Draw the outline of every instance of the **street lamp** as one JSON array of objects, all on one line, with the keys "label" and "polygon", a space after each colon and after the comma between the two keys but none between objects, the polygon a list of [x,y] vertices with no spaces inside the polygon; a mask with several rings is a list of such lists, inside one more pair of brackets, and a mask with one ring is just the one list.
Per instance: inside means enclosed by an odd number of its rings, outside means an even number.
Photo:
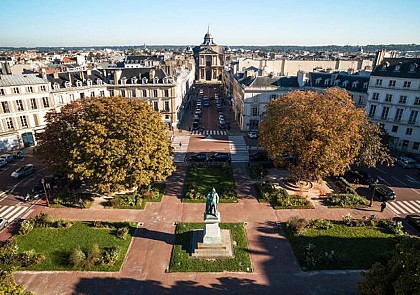
[{"label": "street lamp", "polygon": [[47,204],[47,208],[48,207],[50,206],[47,192],[46,187],[46,185],[49,189],[50,187],[49,183],[45,184],[45,179],[43,178],[42,177],[41,182],[43,186],[45,196]]}]

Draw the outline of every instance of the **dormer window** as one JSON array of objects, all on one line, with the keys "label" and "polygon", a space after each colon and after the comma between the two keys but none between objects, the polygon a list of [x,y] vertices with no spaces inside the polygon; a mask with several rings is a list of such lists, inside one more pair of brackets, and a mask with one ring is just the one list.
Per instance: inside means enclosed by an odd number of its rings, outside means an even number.
[{"label": "dormer window", "polygon": [[65,88],[67,88],[71,87],[71,83],[68,81],[66,81],[65,84]]},{"label": "dormer window", "polygon": [[168,77],[164,77],[163,80],[163,84],[168,84],[169,80]]},{"label": "dormer window", "polygon": [[334,86],[338,86],[338,85],[340,82],[339,78],[338,80],[337,78],[334,82]]},{"label": "dormer window", "polygon": [[82,81],[78,80],[77,82],[76,80],[76,87],[82,87]]},{"label": "dormer window", "polygon": [[401,67],[401,66],[402,65],[399,64],[395,65],[394,71],[397,72],[399,72]]},{"label": "dormer window", "polygon": [[324,85],[328,85],[330,80],[331,79],[325,79],[324,84]]},{"label": "dormer window", "polygon": [[418,64],[416,63],[412,64],[411,64],[409,68],[409,72],[411,72],[411,73],[415,72],[418,66]]},{"label": "dormer window", "polygon": [[343,87],[347,87],[347,86],[349,82],[348,80],[347,80],[343,82],[342,85]]},{"label": "dormer window", "polygon": [[153,79],[153,83],[156,84],[159,82],[159,78],[158,77],[154,77]]},{"label": "dormer window", "polygon": [[145,77],[143,77],[142,80],[142,84],[147,84],[148,83],[148,79]]},{"label": "dormer window", "polygon": [[389,66],[389,62],[385,62],[382,66],[381,70],[384,71],[386,71]]},{"label": "dormer window", "polygon": [[322,80],[322,78],[318,78],[315,80],[315,84],[320,84]]},{"label": "dormer window", "polygon": [[92,86],[92,80],[91,79],[87,79],[86,83],[87,81],[87,86]]},{"label": "dormer window", "polygon": [[358,86],[359,82],[360,81],[355,81],[352,83],[352,87],[355,88]]},{"label": "dormer window", "polygon": [[126,84],[127,80],[126,76],[125,78],[124,76],[121,80],[121,84],[124,85]]},{"label": "dormer window", "polygon": [[363,85],[363,89],[367,89],[368,87],[368,82],[364,82]]},{"label": "dormer window", "polygon": [[131,80],[131,84],[137,84],[138,79],[136,78],[138,77],[132,77]]},{"label": "dormer window", "polygon": [[98,78],[96,80],[96,84],[98,85],[102,85],[102,80]]},{"label": "dormer window", "polygon": [[56,81],[53,85],[53,87],[55,90],[59,89],[59,85]]}]

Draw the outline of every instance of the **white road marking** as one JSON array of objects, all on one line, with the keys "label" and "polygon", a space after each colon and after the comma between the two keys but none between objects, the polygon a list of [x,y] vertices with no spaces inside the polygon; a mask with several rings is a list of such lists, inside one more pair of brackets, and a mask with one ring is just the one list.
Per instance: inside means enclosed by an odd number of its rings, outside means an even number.
[{"label": "white road marking", "polygon": [[393,176],[391,176],[392,178],[401,183],[404,185],[406,185],[408,184],[404,182]]},{"label": "white road marking", "polygon": [[385,174],[386,174],[388,173],[383,170],[379,168],[374,168],[377,170]]},{"label": "white road marking", "polygon": [[383,178],[379,176],[378,175],[378,179],[379,179],[384,183],[390,186],[390,184]]},{"label": "white road marking", "polygon": [[405,202],[404,203],[405,206],[410,208],[410,210],[408,212],[414,213],[417,212],[418,209],[411,204],[407,201]]},{"label": "white road marking", "polygon": [[402,214],[404,213],[400,212],[398,208],[396,207],[395,202],[393,203],[388,203],[388,204],[387,208],[388,206],[391,210],[392,211],[397,214]]},{"label": "white road marking", "polygon": [[413,178],[407,175],[406,176],[408,181],[420,184],[420,182]]},{"label": "white road marking", "polygon": [[420,201],[408,201],[408,202],[420,212]]},{"label": "white road marking", "polygon": [[411,188],[412,191],[418,194],[420,194],[420,192],[419,192],[415,189]]}]

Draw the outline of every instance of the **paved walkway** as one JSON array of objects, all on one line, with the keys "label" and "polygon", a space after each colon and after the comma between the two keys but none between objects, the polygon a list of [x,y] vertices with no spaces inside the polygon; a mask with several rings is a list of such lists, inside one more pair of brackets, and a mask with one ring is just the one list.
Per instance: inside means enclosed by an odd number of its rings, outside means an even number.
[{"label": "paved walkway", "polygon": [[[293,254],[291,247],[277,223],[288,220],[292,216],[298,215],[309,219],[318,218],[339,220],[348,213],[359,217],[374,214],[382,218],[392,217],[392,213],[386,209],[384,213],[379,213],[379,203],[369,210],[329,209],[317,204],[315,209],[289,210],[273,210],[269,205],[258,203],[254,197],[254,189],[242,163],[234,164],[234,176],[238,189],[239,202],[235,204],[219,204],[222,222],[245,222],[253,273],[166,273],[170,259],[175,229],[174,222],[202,222],[204,204],[182,204],[180,199],[186,168],[186,163],[179,163],[177,171],[168,179],[166,194],[161,203],[147,203],[145,210],[125,210],[103,209],[99,206],[88,209],[63,209],[38,207],[36,211],[43,211],[62,219],[83,220],[133,221],[140,222],[121,271],[112,273],[98,272],[19,272],[15,274],[16,281],[25,285],[36,294],[186,294],[225,294],[355,294],[356,284],[360,279],[360,273],[356,271],[302,272]],[[283,177],[280,173],[271,175],[272,179]]]}]

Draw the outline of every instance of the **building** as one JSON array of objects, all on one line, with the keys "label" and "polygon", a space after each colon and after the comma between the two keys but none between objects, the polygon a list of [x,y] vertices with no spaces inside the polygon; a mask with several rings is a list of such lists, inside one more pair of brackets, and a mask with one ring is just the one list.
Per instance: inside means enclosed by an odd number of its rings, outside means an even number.
[{"label": "building", "polygon": [[203,43],[201,45],[194,48],[194,54],[196,66],[196,79],[198,83],[222,83],[222,74],[224,70],[224,59],[223,50],[221,47],[214,43],[212,35],[208,32],[205,34]]},{"label": "building", "polygon": [[368,95],[366,111],[371,121],[379,123],[392,138],[390,144],[391,147],[404,152],[415,153],[420,153],[420,119],[419,115],[420,107],[420,58],[385,58],[383,52],[379,52],[375,63],[375,67],[371,75],[368,90]]},{"label": "building", "polygon": [[1,105],[0,112],[0,150],[11,150],[31,146],[35,144],[35,133],[44,128],[45,124],[44,116],[51,108],[55,107],[54,103],[49,94],[48,81],[36,75],[29,74],[27,75],[0,75],[0,101]]}]

